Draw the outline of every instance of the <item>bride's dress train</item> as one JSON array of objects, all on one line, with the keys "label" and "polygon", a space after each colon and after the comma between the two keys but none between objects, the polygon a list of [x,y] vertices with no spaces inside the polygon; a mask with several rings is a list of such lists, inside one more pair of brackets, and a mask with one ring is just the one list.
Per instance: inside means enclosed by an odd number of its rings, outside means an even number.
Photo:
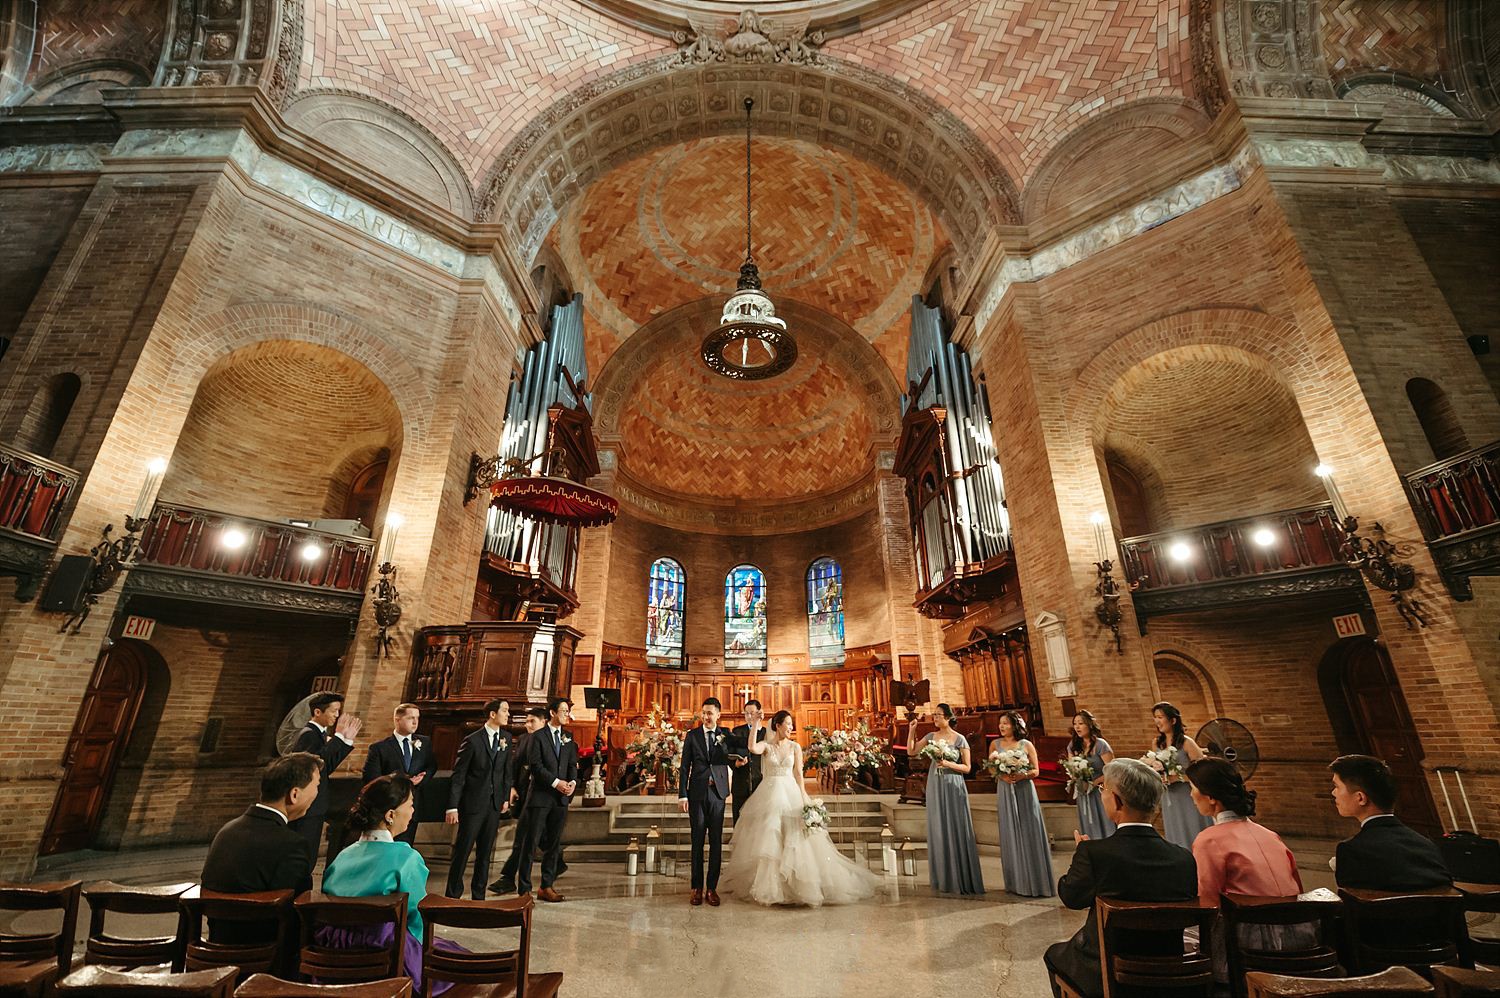
[{"label": "bride's dress train", "polygon": [[769,747],[762,757],[763,780],[742,808],[733,836],[733,848],[718,889],[766,905],[784,904],[814,906],[855,902],[873,897],[883,879],[839,853],[825,830],[808,832],[803,825],[802,806],[810,800],[801,786],[800,749],[794,742]]}]

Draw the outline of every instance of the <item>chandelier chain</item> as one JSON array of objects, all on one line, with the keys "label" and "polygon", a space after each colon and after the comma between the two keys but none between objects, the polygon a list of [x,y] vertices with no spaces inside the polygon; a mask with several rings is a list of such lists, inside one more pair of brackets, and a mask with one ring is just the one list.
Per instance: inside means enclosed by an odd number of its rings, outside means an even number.
[{"label": "chandelier chain", "polygon": [[752,244],[751,152],[751,111],[753,107],[753,98],[746,96],[744,104],[746,112],[746,261],[753,261]]}]

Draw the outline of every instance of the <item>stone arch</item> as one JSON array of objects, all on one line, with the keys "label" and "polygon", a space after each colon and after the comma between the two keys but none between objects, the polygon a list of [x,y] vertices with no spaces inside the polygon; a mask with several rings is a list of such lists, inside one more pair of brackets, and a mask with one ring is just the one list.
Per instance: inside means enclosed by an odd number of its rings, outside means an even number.
[{"label": "stone arch", "polygon": [[25,103],[33,105],[48,104],[85,104],[102,102],[102,91],[113,87],[136,87],[148,85],[150,74],[134,64],[117,60],[92,60],[71,65],[55,73],[34,81],[25,97]]},{"label": "stone arch", "polygon": [[38,386],[16,432],[15,446],[43,457],[52,458],[58,449],[58,445],[74,404],[83,386],[83,380],[74,372],[60,372],[53,375]]},{"label": "stone arch", "polygon": [[473,213],[473,198],[471,184],[450,151],[430,130],[406,113],[374,97],[361,93],[339,90],[304,90],[291,99],[283,115],[288,123],[361,163],[379,153],[382,175],[467,219]]},{"label": "stone arch", "polygon": [[1118,193],[1117,164],[1122,159],[1146,155],[1157,156],[1163,151],[1186,144],[1203,135],[1210,123],[1200,110],[1187,101],[1173,98],[1147,98],[1113,109],[1080,125],[1055,145],[1033,173],[1023,193],[1023,215],[1031,221],[1085,195],[1091,200]]},{"label": "stone arch", "polygon": [[1445,391],[1433,380],[1418,377],[1408,380],[1405,386],[1406,394],[1432,452],[1435,460],[1444,460],[1470,449],[1464,427]]},{"label": "stone arch", "polygon": [[386,386],[401,414],[404,440],[411,445],[425,441],[432,416],[432,395],[415,368],[394,348],[354,320],[333,311],[299,301],[263,301],[236,305],[219,312],[195,318],[183,339],[183,346],[174,352],[166,383],[196,386],[215,364],[236,350],[265,340],[293,340],[329,347],[358,361]]},{"label": "stone arch", "polygon": [[[1223,714],[1223,703],[1218,683],[1200,655],[1191,654],[1179,647],[1166,647],[1155,650],[1152,655],[1153,682],[1160,698],[1172,703],[1183,711],[1184,728],[1188,737],[1193,737],[1203,724]],[[1204,716],[1194,717],[1194,713],[1200,713]]]},{"label": "stone arch", "polygon": [[0,9],[0,49],[0,107],[16,103],[25,90],[25,82],[31,66],[37,42],[37,3],[12,3]]},{"label": "stone arch", "polygon": [[654,149],[694,138],[739,132],[743,127],[743,97],[756,97],[755,133],[806,140],[843,149],[878,166],[912,188],[933,206],[965,260],[976,255],[990,226],[1019,222],[1017,186],[984,144],[960,119],[920,92],[891,77],[827,56],[815,66],[723,65],[683,66],[675,55],[637,63],[582,86],[535,117],[498,156],[479,185],[478,217],[500,222],[528,263],[569,201],[612,167]]},{"label": "stone arch", "polygon": [[1439,88],[1401,73],[1394,72],[1374,73],[1362,72],[1345,77],[1337,83],[1337,91],[1341,99],[1379,103],[1384,105],[1388,113],[1396,115],[1418,115],[1450,118],[1467,116],[1467,112],[1451,105],[1449,96]]}]

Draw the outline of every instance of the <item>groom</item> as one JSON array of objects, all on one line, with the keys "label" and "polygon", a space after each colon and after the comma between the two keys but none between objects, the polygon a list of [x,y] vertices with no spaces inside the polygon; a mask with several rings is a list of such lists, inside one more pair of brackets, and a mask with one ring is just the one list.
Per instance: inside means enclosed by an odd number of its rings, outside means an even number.
[{"label": "groom", "polygon": [[[691,905],[700,906],[706,901],[711,906],[719,906],[720,899],[716,891],[722,859],[722,838],[725,801],[731,788],[729,748],[732,741],[731,733],[718,726],[721,704],[716,698],[711,697],[702,702],[701,725],[688,733],[684,743],[679,785],[679,807],[691,816],[692,882]],[[708,838],[709,858],[706,882],[704,877],[703,850],[705,832]]]}]

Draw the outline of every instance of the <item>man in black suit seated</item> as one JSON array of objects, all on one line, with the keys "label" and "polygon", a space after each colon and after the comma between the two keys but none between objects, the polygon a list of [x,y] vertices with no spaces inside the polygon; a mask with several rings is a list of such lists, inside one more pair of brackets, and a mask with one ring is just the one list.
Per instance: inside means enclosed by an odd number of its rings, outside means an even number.
[{"label": "man in black suit seated", "polygon": [[562,869],[561,840],[578,777],[578,748],[566,729],[572,704],[567,698],[554,698],[549,705],[548,723],[528,738],[527,763],[529,786],[519,834],[524,836],[516,871],[517,891],[523,896],[531,894],[533,857],[536,847],[542,850],[542,886],[536,897],[543,901],[560,902],[566,899],[553,886]]},{"label": "man in black suit seated", "polygon": [[512,736],[509,730],[509,703],[496,698],[485,705],[486,723],[463,739],[459,746],[452,774],[445,822],[458,825],[445,893],[450,898],[462,897],[464,872],[471,850],[476,850],[474,871],[470,882],[471,898],[478,901],[485,900],[490,864],[501,815],[509,810],[512,799]]},{"label": "man in black suit seated", "polygon": [[[293,753],[273,760],[262,772],[259,801],[218,831],[207,854],[200,879],[205,890],[236,894],[289,889],[299,894],[312,888],[312,865],[306,838],[288,827],[288,822],[302,816],[319,793],[321,759],[309,753]],[[267,941],[274,937],[274,924],[216,923],[209,926],[212,940],[226,943]]]},{"label": "man in black suit seated", "polygon": [[[510,813],[514,818],[523,815],[529,788],[529,771],[526,761],[530,736],[548,724],[549,712],[545,707],[534,707],[528,709],[525,719],[525,731],[515,741],[512,752],[512,788]],[[498,879],[490,885],[490,891],[499,894],[516,894],[516,873],[524,840],[523,829],[518,821],[512,847]]]},{"label": "man in black suit seated", "polygon": [[[1150,824],[1165,788],[1160,776],[1144,764],[1132,759],[1117,759],[1106,766],[1101,794],[1104,810],[1118,827],[1114,835],[1096,842],[1075,834],[1078,842],[1070,869],[1058,882],[1058,896],[1068,908],[1090,910],[1084,925],[1069,941],[1050,945],[1044,957],[1054,995],[1061,995],[1055,976],[1063,977],[1071,987],[1088,998],[1101,998],[1103,993],[1095,902],[1096,897],[1135,901],[1189,901],[1198,898],[1197,868],[1192,853],[1163,839]],[[1161,952],[1182,952],[1180,931],[1159,939]],[[1131,944],[1140,951],[1153,947],[1159,940],[1139,937]]]},{"label": "man in black suit seated", "polygon": [[312,864],[316,866],[322,843],[322,834],[329,806],[330,790],[329,783],[332,773],[350,753],[362,723],[357,716],[342,714],[344,696],[336,692],[324,692],[313,697],[309,704],[313,715],[300,733],[293,747],[293,752],[310,752],[321,759],[319,792],[303,816],[289,825],[306,839]]},{"label": "man in black suit seated", "polygon": [[736,824],[742,808],[761,782],[761,756],[749,752],[749,746],[763,740],[766,734],[761,705],[758,700],[750,699],[744,705],[745,724],[735,726],[731,731],[734,741],[730,754],[734,767],[732,774],[733,820]]},{"label": "man in black suit seated", "polygon": [[1453,881],[1434,842],[1403,824],[1393,813],[1398,788],[1390,770],[1382,760],[1366,755],[1344,755],[1333,761],[1328,768],[1332,771],[1332,796],[1339,815],[1361,821],[1359,833],[1337,846],[1334,863],[1336,880],[1339,887],[1394,892],[1450,886]]},{"label": "man in black suit seated", "polygon": [[395,839],[414,845],[423,792],[423,784],[435,775],[437,764],[428,741],[416,735],[420,720],[420,710],[415,704],[403,703],[395,707],[393,735],[370,745],[362,774],[362,783],[366,784],[381,776],[399,773],[410,777],[414,788],[414,815],[406,830]]}]

